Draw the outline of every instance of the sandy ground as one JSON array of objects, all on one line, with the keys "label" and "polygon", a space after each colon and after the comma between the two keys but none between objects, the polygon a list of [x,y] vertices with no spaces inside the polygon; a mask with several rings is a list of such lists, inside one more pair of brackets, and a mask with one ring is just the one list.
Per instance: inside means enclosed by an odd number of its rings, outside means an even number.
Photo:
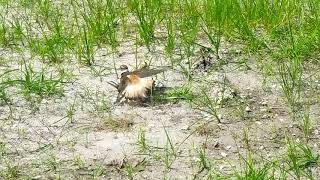
[{"label": "sandy ground", "polygon": [[[296,141],[304,139],[300,120],[292,121],[287,106],[284,101],[279,84],[272,78],[265,80],[259,71],[254,58],[249,57],[247,63],[248,68],[236,63],[228,63],[220,69],[213,68],[210,73],[196,71],[191,89],[195,94],[199,93],[199,86],[205,86],[211,98],[220,98],[223,94],[227,101],[224,107],[218,108],[218,114],[221,119],[221,124],[212,115],[196,109],[189,102],[180,100],[146,105],[142,106],[130,103],[114,104],[117,94],[114,88],[106,82],[117,79],[113,67],[112,55],[107,53],[107,49],[99,49],[95,55],[95,62],[92,68],[103,71],[97,76],[90,67],[80,65],[73,61],[61,65],[70,76],[69,80],[63,86],[64,95],[60,97],[51,97],[45,98],[33,106],[23,96],[18,90],[13,88],[8,92],[11,102],[9,106],[1,101],[0,105],[1,139],[0,143],[5,145],[2,151],[2,170],[9,163],[19,167],[19,173],[36,179],[58,178],[69,179],[79,178],[84,179],[97,175],[101,179],[122,179],[126,177],[128,163],[134,168],[134,177],[138,179],[162,179],[167,176],[171,179],[182,179],[203,178],[207,170],[200,172],[199,165],[199,150],[204,149],[216,173],[228,174],[241,167],[239,154],[245,156],[244,130],[247,130],[252,150],[261,159],[275,158],[285,151],[285,133],[293,134]],[[40,61],[30,55],[1,50],[2,61],[1,74],[8,69],[19,69],[23,58],[30,62],[38,69],[42,68]],[[175,68],[155,77],[164,87],[171,88],[183,86],[187,81],[180,68]],[[136,63],[134,49],[130,43],[124,42],[115,58],[116,66],[127,64],[130,68],[134,68]],[[312,120],[312,129],[310,145],[319,153],[319,105],[310,103],[310,116]],[[170,64],[161,52],[147,53],[145,48],[139,48],[137,57],[140,64],[151,60],[154,67]],[[221,58],[231,62],[236,62],[242,58],[248,58],[232,54],[222,53]],[[165,163],[166,152],[171,151],[171,141],[176,157],[168,155],[172,166],[166,172]],[[139,135],[144,131],[146,142],[149,150],[143,149],[139,143]],[[47,71],[56,74],[58,67],[47,67]],[[67,113],[70,108],[74,110],[72,118],[67,118]],[[190,59],[197,63],[201,57],[196,55]],[[320,168],[313,169],[319,177]],[[222,87],[219,83],[226,82],[226,86]],[[11,76],[19,76],[18,72]],[[182,61],[182,66],[188,66]],[[118,124],[112,127],[112,122]]]}]

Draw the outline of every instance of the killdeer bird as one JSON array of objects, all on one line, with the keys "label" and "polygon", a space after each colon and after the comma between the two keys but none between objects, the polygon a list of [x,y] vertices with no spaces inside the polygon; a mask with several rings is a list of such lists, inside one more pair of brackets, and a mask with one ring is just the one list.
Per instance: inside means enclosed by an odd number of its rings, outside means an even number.
[{"label": "killdeer bird", "polygon": [[149,77],[156,74],[163,72],[169,68],[170,67],[161,67],[154,69],[148,69],[146,65],[142,68],[134,71],[129,71],[127,66],[126,65],[122,65],[120,66],[121,74],[120,81],[118,84],[112,81],[108,83],[114,87],[118,90],[118,94],[117,99],[115,103],[116,103],[120,102],[123,97],[130,100],[137,100],[144,101],[147,97],[147,93],[152,89],[154,85],[154,81],[153,80],[148,78]]}]

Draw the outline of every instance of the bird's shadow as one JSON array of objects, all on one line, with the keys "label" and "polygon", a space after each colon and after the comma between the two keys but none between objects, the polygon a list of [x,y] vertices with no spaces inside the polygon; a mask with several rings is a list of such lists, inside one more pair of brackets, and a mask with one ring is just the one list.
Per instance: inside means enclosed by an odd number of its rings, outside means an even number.
[{"label": "bird's shadow", "polygon": [[168,97],[167,91],[168,92],[174,88],[170,87],[154,87],[153,89],[148,92],[148,94],[147,98],[135,100],[130,100],[126,99],[126,100],[120,102],[119,105],[127,104],[133,106],[144,107],[148,107],[158,105],[162,105],[170,103],[176,103],[180,100],[179,99],[175,99],[169,98]]},{"label": "bird's shadow", "polygon": [[150,92],[149,100],[149,104],[152,105],[158,105],[172,103],[174,104],[179,102],[180,101],[189,101],[189,102],[193,100],[195,96],[188,88],[181,86],[183,87],[155,87],[151,93]]}]

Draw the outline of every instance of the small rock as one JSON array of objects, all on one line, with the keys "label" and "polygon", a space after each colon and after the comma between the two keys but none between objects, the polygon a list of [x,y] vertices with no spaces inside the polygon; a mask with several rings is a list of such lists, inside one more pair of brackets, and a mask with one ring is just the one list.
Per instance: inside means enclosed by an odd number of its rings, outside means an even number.
[{"label": "small rock", "polygon": [[155,83],[155,87],[161,87],[159,88],[164,87],[165,87],[164,83],[160,82],[162,81],[156,80]]},{"label": "small rock", "polygon": [[48,102],[48,100],[44,99],[43,98],[41,102],[45,104],[49,103]]},{"label": "small rock", "polygon": [[213,146],[215,147],[213,148],[219,148],[220,145],[218,141],[216,142],[215,142]]},{"label": "small rock", "polygon": [[245,109],[246,112],[251,112],[252,111],[248,105]]},{"label": "small rock", "polygon": [[319,130],[317,129],[315,129],[313,133],[315,135],[319,135]]},{"label": "small rock", "polygon": [[267,112],[267,108],[260,108],[260,112]]},{"label": "small rock", "polygon": [[32,179],[36,180],[37,179],[41,179],[41,176],[39,174],[38,176],[34,176]]},{"label": "small rock", "polygon": [[284,119],[280,118],[279,120],[280,122],[284,122]]},{"label": "small rock", "polygon": [[267,103],[269,103],[265,100],[264,99],[261,103],[261,105],[266,106],[267,106]]},{"label": "small rock", "polygon": [[226,146],[226,149],[229,150],[230,150],[232,146]]},{"label": "small rock", "polygon": [[222,152],[219,154],[223,157],[227,157],[227,153],[223,152]]},{"label": "small rock", "polygon": [[200,159],[198,157],[194,157],[191,159],[195,162],[200,162]]},{"label": "small rock", "polygon": [[266,155],[268,159],[269,158],[273,156],[269,153]]},{"label": "small rock", "polygon": [[147,174],[142,174],[142,177],[146,179],[150,178],[149,177],[149,175]]},{"label": "small rock", "polygon": [[242,100],[246,98],[246,95],[242,94],[240,94],[241,101],[245,102]]},{"label": "small rock", "polygon": [[189,126],[187,125],[183,125],[185,126],[181,127],[181,130],[188,130],[189,128]]},{"label": "small rock", "polygon": [[227,167],[225,165],[221,165],[220,167],[219,165],[219,170],[221,171],[225,169]]},{"label": "small rock", "polygon": [[262,123],[260,121],[256,121],[256,124],[261,125]]},{"label": "small rock", "polygon": [[264,148],[265,147],[261,145],[259,148],[259,150],[263,150]]}]

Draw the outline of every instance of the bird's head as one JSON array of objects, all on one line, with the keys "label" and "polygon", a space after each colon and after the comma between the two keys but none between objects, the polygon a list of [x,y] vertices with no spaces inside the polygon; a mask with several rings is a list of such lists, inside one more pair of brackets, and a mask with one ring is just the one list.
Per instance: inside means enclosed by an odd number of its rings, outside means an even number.
[{"label": "bird's head", "polygon": [[128,72],[128,66],[126,65],[121,65],[120,68],[121,74]]}]

